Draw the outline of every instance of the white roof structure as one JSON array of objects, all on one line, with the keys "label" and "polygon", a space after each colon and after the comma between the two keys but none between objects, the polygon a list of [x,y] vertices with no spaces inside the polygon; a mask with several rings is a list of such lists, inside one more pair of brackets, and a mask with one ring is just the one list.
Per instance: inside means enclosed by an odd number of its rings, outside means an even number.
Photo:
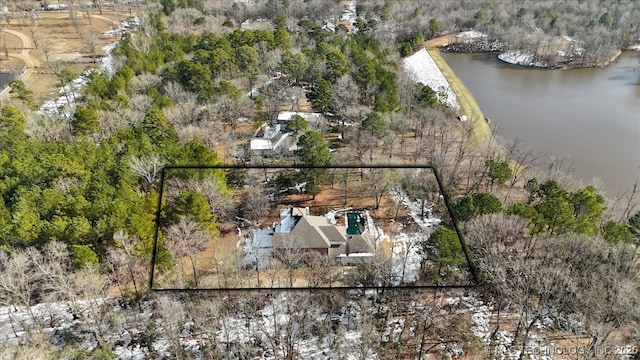
[{"label": "white roof structure", "polygon": [[253,150],[272,150],[273,148],[273,144],[270,139],[259,138],[255,138],[250,140],[250,149]]},{"label": "white roof structure", "polygon": [[290,134],[281,132],[281,125],[279,124],[274,127],[267,126],[264,132],[264,136],[261,138],[255,138],[251,139],[250,144],[250,150],[275,150],[282,145],[284,141],[288,138]]},{"label": "white roof structure", "polygon": [[280,132],[281,130],[281,126],[280,124],[276,124],[275,127],[266,126],[264,131],[264,135],[263,138],[268,139],[272,139],[276,137]]},{"label": "white roof structure", "polygon": [[277,120],[280,121],[287,121],[291,120],[291,116],[298,115],[304,118],[307,122],[319,121],[322,115],[323,114],[317,113],[299,112],[283,111],[278,114]]}]

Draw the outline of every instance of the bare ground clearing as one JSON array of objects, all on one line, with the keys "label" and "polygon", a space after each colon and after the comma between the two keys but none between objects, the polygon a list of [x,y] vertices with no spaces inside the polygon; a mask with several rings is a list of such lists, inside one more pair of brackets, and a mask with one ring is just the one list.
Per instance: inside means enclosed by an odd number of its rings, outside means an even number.
[{"label": "bare ground clearing", "polygon": [[[108,31],[114,28],[123,20],[129,17],[129,12],[103,9],[101,16],[97,9],[89,10],[89,16],[78,16],[77,29],[70,15],[70,11],[37,11],[38,18],[21,25],[17,18],[10,20],[8,25],[4,26],[0,32],[0,72],[12,73],[16,75],[23,73],[22,80],[28,88],[34,91],[34,97],[37,105],[57,94],[57,80],[53,72],[52,66],[57,63],[72,67],[78,73],[87,67],[93,66],[93,58],[104,55],[102,47],[117,40],[117,38],[103,35]],[[0,96],[0,104],[7,103],[11,101],[7,91]],[[93,55],[88,45],[88,38],[95,38],[95,52]]]}]

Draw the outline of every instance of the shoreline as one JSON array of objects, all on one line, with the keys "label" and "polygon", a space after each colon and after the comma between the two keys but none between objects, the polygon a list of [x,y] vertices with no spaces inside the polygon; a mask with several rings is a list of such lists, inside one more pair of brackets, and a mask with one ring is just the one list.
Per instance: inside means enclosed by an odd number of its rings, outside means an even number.
[{"label": "shoreline", "polygon": [[448,82],[452,90],[457,97],[460,108],[460,115],[466,115],[472,125],[472,138],[479,146],[491,140],[492,136],[491,130],[481,109],[475,98],[469,89],[464,84],[442,57],[439,48],[432,46],[427,46],[425,43],[425,48],[436,64]]},{"label": "shoreline", "polygon": [[[583,66],[579,63],[570,64],[565,62],[559,62],[552,64],[540,65],[530,59],[534,56],[527,53],[515,50],[517,51],[503,52],[497,55],[497,58],[501,61],[505,63],[528,68],[532,68],[544,70],[568,70],[590,68],[604,68],[614,62],[623,54],[623,50],[618,50],[608,59],[598,64]],[[513,56],[520,57],[524,56],[523,60],[515,60],[506,55],[510,53]],[[476,52],[479,53],[487,53],[485,52]]]},{"label": "shoreline", "polygon": [[[527,143],[530,149],[542,152],[545,160],[560,154],[567,154],[571,157],[567,163],[573,163],[572,178],[578,183],[600,185],[599,189],[610,195],[627,191],[637,176],[637,172],[625,165],[634,161],[633,132],[628,130],[634,123],[633,111],[637,108],[634,88],[638,83],[638,51],[623,51],[619,57],[605,68],[595,68],[572,72],[548,71],[541,69],[510,66],[498,61],[491,55],[477,55],[465,54],[457,56],[442,54],[468,81],[473,80],[473,92],[483,96],[481,100],[488,100],[487,106],[498,112],[486,115],[513,129],[507,134],[501,134],[507,139],[518,138]],[[583,133],[584,139],[564,144],[563,136],[571,136],[574,126],[579,126],[587,122],[593,130]],[[532,86],[533,92],[524,92],[525,96],[513,95],[514,87],[500,86],[512,81],[521,86],[527,85],[526,81],[534,76],[537,81]],[[616,95],[600,107],[598,99],[603,98],[583,94],[572,96],[565,102],[561,94],[574,94],[588,88],[590,94],[596,92],[601,96]],[[530,106],[526,94],[535,94],[543,105],[539,114],[546,114],[538,126],[536,121],[537,105]],[[608,144],[605,152],[584,144],[599,142],[599,133],[615,134],[615,138],[602,139],[602,144]],[[617,114],[605,122],[600,120],[601,108],[608,113]],[[577,114],[571,107],[579,108],[585,99],[584,106],[590,110]],[[519,120],[518,108],[531,109]],[[502,105],[501,98],[513,100]],[[613,162],[605,160],[609,157],[620,159]],[[609,175],[619,170],[619,176]],[[487,90],[491,90],[490,97],[486,96]],[[632,102],[625,102],[629,95]],[[548,129],[553,129],[547,136]]]},{"label": "shoreline", "polygon": [[591,63],[586,65],[582,62],[558,61],[552,64],[541,65],[537,65],[532,62],[514,61],[505,60],[503,55],[512,53],[529,56],[533,58],[534,56],[523,50],[501,50],[485,48],[480,47],[473,51],[473,46],[469,49],[459,48],[455,45],[467,45],[471,46],[476,43],[476,39],[481,39],[487,36],[480,33],[470,36],[464,36],[465,32],[455,34],[449,34],[430,39],[424,42],[424,47],[428,49],[435,48],[441,51],[444,47],[452,47],[452,52],[475,53],[481,54],[488,53],[496,53],[499,60],[505,63],[528,68],[532,68],[548,70],[567,70],[587,68],[603,68],[608,66],[619,58],[624,53],[628,51],[636,51],[640,52],[640,44],[628,45],[620,49],[615,50],[610,57],[598,64]]},{"label": "shoreline", "polygon": [[10,86],[9,85],[12,79],[13,79],[13,75],[7,72],[1,72],[0,75],[4,75],[2,80],[7,80],[0,83],[0,100],[4,99],[7,95],[10,90]]}]

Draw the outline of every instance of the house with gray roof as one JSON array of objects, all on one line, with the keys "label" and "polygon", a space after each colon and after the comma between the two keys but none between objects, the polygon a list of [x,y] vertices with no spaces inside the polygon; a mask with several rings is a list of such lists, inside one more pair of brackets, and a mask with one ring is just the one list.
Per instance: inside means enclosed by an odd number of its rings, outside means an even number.
[{"label": "house with gray roof", "polygon": [[291,207],[280,210],[280,223],[276,225],[274,232],[273,248],[275,253],[290,251],[312,252],[331,257],[343,257],[358,253],[361,260],[374,256],[375,250],[374,241],[366,230],[366,220],[363,214],[359,212],[348,212],[345,217],[346,226],[331,224],[327,217],[310,215],[309,208],[300,208]]}]

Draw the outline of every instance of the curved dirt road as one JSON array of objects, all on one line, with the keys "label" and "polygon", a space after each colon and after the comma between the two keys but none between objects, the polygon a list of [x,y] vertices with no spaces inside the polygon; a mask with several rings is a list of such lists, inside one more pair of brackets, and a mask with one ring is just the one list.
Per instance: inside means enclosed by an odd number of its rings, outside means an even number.
[{"label": "curved dirt road", "polygon": [[38,60],[31,55],[31,50],[35,48],[35,45],[30,37],[18,31],[13,30],[9,29],[4,29],[3,32],[16,37],[19,38],[22,45],[18,52],[8,52],[9,57],[17,58],[21,60],[25,63],[26,70],[22,77],[23,81],[29,78],[31,74],[33,68],[39,67],[40,63]]}]

